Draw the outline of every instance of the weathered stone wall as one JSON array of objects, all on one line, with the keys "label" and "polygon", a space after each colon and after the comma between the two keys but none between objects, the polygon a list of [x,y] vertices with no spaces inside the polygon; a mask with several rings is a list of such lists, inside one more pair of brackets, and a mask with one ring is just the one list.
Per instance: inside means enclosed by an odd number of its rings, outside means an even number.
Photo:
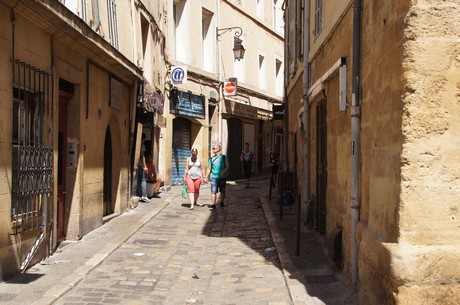
[{"label": "weathered stone wall", "polygon": [[391,271],[391,255],[384,245],[398,242],[399,230],[399,218],[398,213],[401,189],[400,160],[403,143],[401,128],[403,111],[401,92],[403,87],[402,68],[404,22],[408,7],[407,1],[390,2],[370,1],[363,6],[362,20],[361,81],[361,136],[361,153],[360,188],[361,198],[360,221],[358,227],[358,241],[359,245],[358,258],[359,279],[358,277],[359,299],[361,304],[395,304],[394,295],[398,286]]},{"label": "weathered stone wall", "polygon": [[[93,65],[89,65],[89,99],[88,118],[81,117],[81,142],[82,152],[80,160],[83,166],[82,176],[83,200],[81,232],[84,235],[102,224],[103,207],[104,144],[107,128],[110,128],[112,156],[112,199],[115,203],[115,211],[123,212],[126,207],[128,188],[127,174],[130,162],[126,158],[129,154],[127,121],[129,121],[129,108],[130,98],[128,85],[121,84],[120,97],[120,110],[109,105],[110,96],[109,73]],[[85,100],[83,99],[81,105],[85,105]]]},{"label": "weathered stone wall", "polygon": [[460,3],[456,1],[416,1],[409,10],[406,19],[403,67],[404,71],[404,78],[402,130],[405,140],[401,157],[402,165],[401,178],[400,233],[398,245],[390,249],[393,253],[393,271],[396,277],[401,283],[397,296],[398,304],[457,304],[460,293],[460,197],[460,34]]},{"label": "weathered stone wall", "polygon": [[[6,279],[17,271],[27,254],[23,249],[29,249],[37,237],[37,231],[30,231],[18,234],[13,234],[11,213],[12,207],[11,193],[13,184],[12,180],[13,148],[12,142],[13,114],[13,46],[12,37],[13,27],[10,8],[2,2],[0,6],[0,110],[0,198],[1,202],[0,213],[0,280]],[[15,13],[15,46],[14,59],[27,63],[49,74],[50,58],[50,50],[49,35],[41,29],[36,27],[26,18],[20,14]],[[51,144],[45,142],[46,146]],[[21,36],[23,39],[16,38]]]},{"label": "weathered stone wall", "polygon": [[[349,108],[343,112],[339,111],[339,72],[337,69],[330,78],[324,82],[325,96],[321,93],[311,99],[310,116],[310,149],[311,153],[309,173],[311,181],[310,187],[316,201],[318,197],[316,188],[317,184],[317,146],[318,142],[317,135],[317,108],[319,103],[327,102],[327,179],[326,202],[327,211],[325,236],[328,242],[333,242],[336,233],[342,229],[342,249],[344,274],[350,276],[351,272],[351,251],[350,212],[351,154],[350,150],[351,132],[351,117]],[[313,84],[330,70],[337,61],[344,57],[347,65],[347,101],[351,104],[352,40],[352,11],[349,6],[341,4],[343,11],[325,15],[334,15],[336,19],[327,20],[331,23],[338,24],[334,32],[324,34],[328,39],[318,38],[318,43],[324,41],[323,48],[312,47],[311,72]],[[331,28],[330,23],[326,28]]]},{"label": "weathered stone wall", "polygon": [[[0,27],[3,29],[0,32],[0,54],[5,54],[5,56],[0,56],[0,65],[2,68],[0,71],[0,127],[1,132],[0,135],[0,200],[2,203],[0,206],[0,232],[9,232],[11,229],[11,201],[12,175],[11,171],[12,165],[12,144],[11,146],[13,104],[4,102],[11,100],[13,96],[12,87],[12,66],[10,60],[12,47],[10,34],[12,27],[9,21],[9,11],[3,3],[0,3]],[[0,267],[0,279],[5,275],[12,273],[17,264],[15,255],[12,255],[9,248],[10,244],[10,240],[8,234],[0,234],[0,256],[2,263]]]},{"label": "weathered stone wall", "polygon": [[285,169],[288,171],[297,171],[297,176],[300,178],[302,175],[302,162],[294,163],[295,157],[295,153],[299,159],[302,154],[302,142],[297,142],[297,153],[294,149],[296,139],[293,138],[296,132],[300,134],[299,126],[298,121],[298,111],[301,106],[303,90],[302,82],[302,78],[298,77],[296,82],[292,82],[293,84],[292,88],[289,93],[290,101],[287,106],[290,119],[288,122],[288,139],[287,144],[288,146],[286,159],[290,160],[289,164],[289,168]]},{"label": "weathered stone wall", "polygon": [[[362,14],[360,99],[361,109],[360,146],[360,219],[357,230],[358,252],[358,289],[360,304],[454,304],[458,303],[460,268],[459,216],[460,204],[460,47],[459,33],[460,23],[460,3],[456,1],[375,1],[364,1]],[[326,238],[332,238],[328,234],[338,227],[343,229],[344,274],[350,277],[351,268],[350,247],[350,189],[351,161],[349,144],[351,140],[350,111],[338,113],[338,79],[334,75],[325,84],[327,108],[327,229]],[[325,32],[312,40],[312,48],[310,52],[312,84],[326,72],[339,57],[347,57],[347,100],[351,104],[352,30],[353,9],[349,7],[343,14],[337,14],[336,7],[327,6]],[[310,122],[310,188],[314,195],[316,185],[316,105],[323,99],[320,93],[312,100]],[[295,128],[296,117],[291,117],[290,128]]]}]

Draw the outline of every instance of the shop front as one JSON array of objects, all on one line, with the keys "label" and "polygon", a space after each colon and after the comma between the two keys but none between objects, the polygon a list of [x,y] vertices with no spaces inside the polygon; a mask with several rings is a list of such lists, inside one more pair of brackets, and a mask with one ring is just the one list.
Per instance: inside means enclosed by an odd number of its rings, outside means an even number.
[{"label": "shop front", "polygon": [[186,158],[190,156],[191,147],[198,147],[202,152],[205,146],[201,144],[207,142],[199,140],[201,134],[205,134],[201,120],[205,119],[205,99],[204,95],[199,95],[189,92],[181,91],[177,89],[170,90],[170,114],[174,115],[172,122],[173,127],[171,153],[171,185],[179,185],[184,183],[183,177]]}]

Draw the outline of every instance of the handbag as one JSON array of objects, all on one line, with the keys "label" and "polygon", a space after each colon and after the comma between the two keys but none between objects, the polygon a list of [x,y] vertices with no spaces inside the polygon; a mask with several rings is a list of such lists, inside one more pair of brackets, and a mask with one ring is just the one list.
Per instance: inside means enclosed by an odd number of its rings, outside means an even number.
[{"label": "handbag", "polygon": [[187,186],[184,182],[182,189],[182,198],[187,199],[188,199],[188,191]]}]

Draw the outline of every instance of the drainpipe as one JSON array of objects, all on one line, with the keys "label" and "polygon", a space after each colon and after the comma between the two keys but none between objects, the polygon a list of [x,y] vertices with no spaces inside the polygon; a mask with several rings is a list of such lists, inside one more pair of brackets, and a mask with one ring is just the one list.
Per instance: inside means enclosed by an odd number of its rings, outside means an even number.
[{"label": "drainpipe", "polygon": [[[287,91],[289,80],[289,64],[286,60],[284,68],[284,92],[283,101],[284,107],[283,130],[283,138],[282,147],[279,147],[281,155],[280,160],[280,170],[283,171],[289,171],[289,159],[287,154],[288,150],[288,133],[289,123],[288,116],[289,112],[288,110],[289,106],[288,99],[288,89]],[[284,179],[285,175],[281,175],[279,179],[279,170],[277,178],[280,183],[284,188]],[[292,13],[290,8],[287,3],[285,3],[286,7],[287,16]],[[289,54],[289,48],[287,43],[284,43],[285,54]],[[284,38],[288,37],[289,32],[287,26],[285,26],[285,33]],[[282,206],[280,203],[280,213],[282,210]],[[275,138],[273,136],[273,140],[272,146],[273,146]],[[282,162],[284,158],[285,162]],[[277,186],[280,188],[280,185]]]},{"label": "drainpipe", "polygon": [[218,29],[221,27],[220,22],[221,17],[220,14],[220,0],[216,0],[217,21],[216,32],[216,57],[218,89],[218,135],[218,139],[217,143],[220,143],[222,150],[223,148],[223,106],[225,103],[223,93],[222,91],[223,81],[222,77],[223,63],[221,60],[221,49],[222,47],[221,36],[218,35]]},{"label": "drainpipe", "polygon": [[12,71],[13,75],[13,83],[15,80],[15,30],[16,20],[14,8],[11,8],[10,15],[10,19],[12,26],[12,67],[13,67]]},{"label": "drainpipe", "polygon": [[[308,98],[308,93],[310,81],[309,65],[310,35],[310,0],[304,0],[304,39],[303,62],[303,105],[304,109],[302,114],[303,132],[304,133],[303,156],[303,200],[306,204],[310,196],[309,191],[309,158],[310,154],[309,149],[309,131],[310,133],[309,124],[309,120],[310,102]],[[306,215],[308,215],[308,206],[309,205],[305,204],[306,208]]]},{"label": "drainpipe", "polygon": [[352,68],[352,94],[351,117],[351,134],[352,142],[351,153],[352,157],[351,184],[351,265],[352,281],[356,286],[358,278],[358,255],[356,232],[357,225],[359,221],[360,203],[359,180],[360,150],[360,102],[359,98],[360,88],[361,33],[361,11],[362,9],[361,0],[354,0],[353,8],[353,48],[352,59],[353,63]]}]

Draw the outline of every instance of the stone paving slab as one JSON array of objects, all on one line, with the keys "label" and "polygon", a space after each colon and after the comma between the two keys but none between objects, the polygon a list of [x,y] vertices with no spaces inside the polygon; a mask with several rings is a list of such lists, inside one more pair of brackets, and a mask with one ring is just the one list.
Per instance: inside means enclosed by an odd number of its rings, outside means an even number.
[{"label": "stone paving slab", "polygon": [[[274,246],[263,210],[255,208],[254,197],[229,196],[225,208],[219,208],[213,212],[206,207],[197,207],[192,212],[179,196],[135,233],[72,289],[54,304],[60,305],[75,304],[125,304],[134,300],[144,304],[292,304],[288,290],[276,251],[264,251]],[[201,202],[206,203],[210,201],[209,187],[203,186]]]},{"label": "stone paving slab", "polygon": [[[243,183],[230,183],[227,187],[226,207],[212,212],[205,207],[198,207],[192,211],[188,210],[188,202],[180,197],[181,187],[177,186],[163,193],[161,199],[154,199],[149,203],[141,203],[134,209],[109,221],[77,242],[64,243],[56,254],[8,281],[0,283],[0,301],[4,305],[93,304],[242,304],[299,305],[303,304],[356,305],[356,293],[342,279],[339,272],[331,267],[316,234],[310,230],[301,229],[301,256],[294,256],[295,214],[286,209],[282,221],[278,216],[279,207],[276,198],[268,200],[267,179],[259,179],[251,182],[251,188],[245,189]],[[210,204],[209,183],[202,187],[199,203]]]}]

